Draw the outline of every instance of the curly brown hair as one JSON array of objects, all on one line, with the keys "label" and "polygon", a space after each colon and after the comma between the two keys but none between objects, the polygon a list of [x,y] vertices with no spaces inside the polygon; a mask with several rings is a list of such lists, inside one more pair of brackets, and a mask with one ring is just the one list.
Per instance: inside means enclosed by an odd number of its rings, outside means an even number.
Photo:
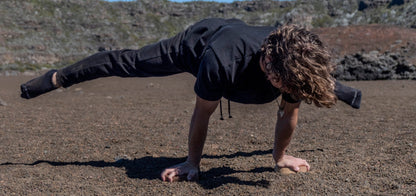
[{"label": "curly brown hair", "polygon": [[264,43],[261,49],[263,59],[268,58],[270,67],[265,65],[266,73],[272,73],[274,80],[282,82],[282,86],[289,91],[289,92],[295,99],[302,100],[309,104],[313,103],[319,107],[331,107],[336,103],[337,99],[334,93],[335,80],[330,73],[335,69],[331,62],[329,53],[317,35],[303,28],[298,27],[294,25],[288,25],[279,28],[269,34]]}]

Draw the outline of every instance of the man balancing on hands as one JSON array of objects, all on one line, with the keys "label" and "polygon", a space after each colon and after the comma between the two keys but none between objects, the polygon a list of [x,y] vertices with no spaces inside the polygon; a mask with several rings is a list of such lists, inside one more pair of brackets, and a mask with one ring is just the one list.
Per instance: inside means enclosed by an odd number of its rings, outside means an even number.
[{"label": "man balancing on hands", "polygon": [[276,109],[278,111],[274,142],[273,155],[276,166],[282,168],[289,168],[297,172],[301,166],[310,167],[306,160],[284,154],[288,146],[297,123],[299,109],[301,101],[321,107],[331,107],[340,99],[355,108],[360,108],[361,91],[343,85],[336,81],[331,75],[333,68],[330,62],[330,55],[323,45],[318,36],[302,28],[290,25],[277,28],[266,26],[249,26],[237,19],[205,19],[191,26],[184,31],[171,38],[149,45],[137,50],[119,50],[99,52],[76,63],[58,70],[52,70],[41,76],[21,85],[22,97],[29,99],[60,87],[68,87],[74,84],[97,78],[110,76],[133,77],[165,76],[185,72],[190,73],[196,77],[194,88],[196,95],[196,102],[190,125],[188,140],[188,156],[185,162],[166,168],[161,174],[162,181],[172,181],[179,176],[186,176],[187,180],[197,180],[200,162],[207,133],[210,116],[216,109],[222,97],[235,102],[247,104],[262,104],[270,102],[282,95],[282,101]]}]

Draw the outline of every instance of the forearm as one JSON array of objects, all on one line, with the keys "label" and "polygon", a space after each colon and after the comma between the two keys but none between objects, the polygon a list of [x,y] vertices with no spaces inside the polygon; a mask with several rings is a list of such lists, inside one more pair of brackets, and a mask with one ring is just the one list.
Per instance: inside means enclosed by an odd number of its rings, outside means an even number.
[{"label": "forearm", "polygon": [[206,118],[199,116],[195,113],[192,117],[190,127],[188,139],[188,157],[187,161],[196,166],[198,166],[200,162],[206,137],[207,135],[209,117],[207,118]]},{"label": "forearm", "polygon": [[284,155],[287,148],[291,140],[291,138],[295,129],[297,121],[297,119],[279,119],[277,123],[276,124],[275,135],[275,139],[273,153],[273,158],[274,158],[276,162],[281,159]]},{"label": "forearm", "polygon": [[201,98],[197,96],[195,108],[192,117],[190,125],[188,140],[188,157],[187,161],[195,166],[199,166],[204,145],[207,134],[209,119],[211,115],[215,110],[219,102],[220,101],[208,101]]},{"label": "forearm", "polygon": [[282,116],[278,116],[278,117],[275,130],[275,139],[273,153],[273,157],[277,163],[282,157],[283,157],[288,146],[291,140],[292,136],[297,124],[299,107],[301,102],[293,104],[286,103],[282,101],[282,104],[284,104],[284,112]]}]

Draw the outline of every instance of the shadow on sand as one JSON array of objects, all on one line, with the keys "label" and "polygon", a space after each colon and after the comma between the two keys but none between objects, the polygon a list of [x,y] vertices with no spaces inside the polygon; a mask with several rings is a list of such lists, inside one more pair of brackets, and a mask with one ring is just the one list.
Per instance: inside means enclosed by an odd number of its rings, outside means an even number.
[{"label": "shadow on sand", "polygon": [[[66,162],[39,160],[32,163],[14,163],[8,162],[0,164],[1,166],[8,165],[25,165],[32,166],[44,163],[54,166],[65,166],[70,165],[100,167],[113,167],[124,168],[128,177],[133,178],[153,180],[156,179],[160,179],[160,174],[165,168],[182,162],[186,160],[186,157],[182,158],[160,157],[155,157],[148,156],[131,160],[127,159],[121,159],[114,162],[98,161],[76,162]],[[266,180],[252,181],[245,181],[235,177],[227,176],[236,173],[253,173],[272,172],[273,168],[265,167],[261,167],[246,171],[242,170],[236,170],[229,167],[217,167],[204,172],[201,172],[199,181],[197,183],[205,189],[213,189],[226,184],[234,184],[256,186],[268,188],[270,186],[270,182]],[[239,157],[248,157],[256,155],[263,155],[272,153],[272,150],[267,150],[263,151],[259,150],[258,151],[248,152],[239,152],[227,155],[203,155],[203,158],[208,159],[232,158]]]}]

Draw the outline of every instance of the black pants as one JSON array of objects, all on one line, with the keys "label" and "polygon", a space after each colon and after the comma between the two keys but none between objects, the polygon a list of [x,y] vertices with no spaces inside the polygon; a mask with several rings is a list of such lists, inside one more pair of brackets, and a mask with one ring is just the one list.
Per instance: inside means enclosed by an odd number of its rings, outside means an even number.
[{"label": "black pants", "polygon": [[101,77],[115,76],[124,77],[138,77],[161,76],[166,76],[179,73],[186,72],[181,65],[182,63],[180,59],[181,49],[181,42],[186,32],[182,32],[171,38],[163,40],[154,44],[149,45],[137,50],[120,50],[99,52],[80,61],[74,64],[58,70],[57,75],[57,83],[64,87],[68,87],[74,84],[89,80],[95,79]]}]

